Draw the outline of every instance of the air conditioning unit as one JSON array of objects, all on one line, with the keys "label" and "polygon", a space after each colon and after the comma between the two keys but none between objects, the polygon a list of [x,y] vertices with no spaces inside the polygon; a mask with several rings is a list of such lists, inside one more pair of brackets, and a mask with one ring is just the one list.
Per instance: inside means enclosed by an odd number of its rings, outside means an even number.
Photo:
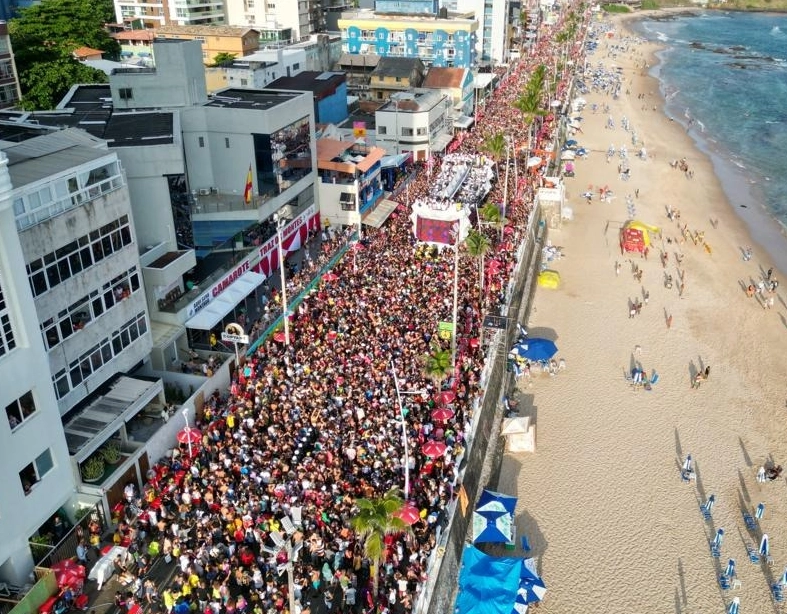
[{"label": "air conditioning unit", "polygon": [[199,189],[199,195],[204,196],[209,195],[211,192],[212,191],[208,188],[203,188]]}]

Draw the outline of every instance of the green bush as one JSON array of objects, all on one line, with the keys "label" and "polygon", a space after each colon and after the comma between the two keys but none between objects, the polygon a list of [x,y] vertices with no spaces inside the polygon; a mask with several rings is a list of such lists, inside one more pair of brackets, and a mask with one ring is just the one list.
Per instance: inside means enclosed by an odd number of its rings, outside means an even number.
[{"label": "green bush", "polygon": [[627,13],[631,12],[629,7],[623,5],[615,4],[605,4],[601,6],[603,10],[609,13]]}]

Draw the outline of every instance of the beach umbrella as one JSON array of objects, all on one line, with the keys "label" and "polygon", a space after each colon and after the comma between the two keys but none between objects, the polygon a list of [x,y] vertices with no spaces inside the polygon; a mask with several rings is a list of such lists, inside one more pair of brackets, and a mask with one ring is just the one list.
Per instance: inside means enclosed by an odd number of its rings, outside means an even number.
[{"label": "beach umbrella", "polygon": [[783,586],[787,586],[787,567],[786,567],[780,579],[780,582]]},{"label": "beach umbrella", "polygon": [[759,554],[766,557],[769,556],[769,550],[770,552],[769,543],[769,538],[767,534],[763,534],[760,545],[759,550]]},{"label": "beach umbrella", "polygon": [[447,448],[446,444],[434,440],[430,440],[425,444],[421,448],[422,452],[428,457],[432,458],[436,458],[442,456],[445,452]]},{"label": "beach umbrella", "polygon": [[557,271],[551,270],[545,270],[540,272],[537,279],[538,286],[551,289],[557,289],[560,284],[560,275]]},{"label": "beach umbrella", "polygon": [[717,531],[712,544],[718,548],[722,547],[721,546],[723,541],[724,531],[721,527]]},{"label": "beach umbrella", "polygon": [[684,462],[683,467],[684,471],[691,472],[692,470],[692,458],[691,454],[688,454],[685,461]]},{"label": "beach umbrella", "polygon": [[178,432],[177,436],[176,436],[178,443],[188,445],[188,452],[190,459],[192,456],[192,446],[200,443],[202,439],[202,435],[200,431],[187,425],[185,428]]},{"label": "beach umbrella", "polygon": [[757,506],[755,513],[755,517],[759,520],[763,518],[765,508],[765,504],[761,502]]},{"label": "beach umbrella", "polygon": [[418,509],[410,503],[406,503],[400,510],[392,514],[393,516],[399,518],[408,525],[412,525],[420,520],[420,514]]},{"label": "beach umbrella", "polygon": [[542,600],[547,590],[542,578],[537,573],[534,558],[525,558],[522,562],[519,587],[517,594],[516,600],[528,604]]},{"label": "beach umbrella", "polygon": [[715,503],[715,495],[711,495],[706,502],[705,507],[705,508],[708,513],[712,512],[713,507]]},{"label": "beach umbrella", "polygon": [[322,279],[327,282],[331,282],[335,281],[339,279],[338,275],[332,272],[330,272],[323,275]]},{"label": "beach umbrella", "polygon": [[440,422],[444,422],[451,419],[454,415],[454,412],[452,410],[445,408],[440,408],[432,411],[431,416],[433,420]]},{"label": "beach umbrella", "polygon": [[736,563],[735,559],[730,558],[728,564],[725,570],[725,575],[731,578],[736,575]]},{"label": "beach umbrella", "polygon": [[541,157],[537,156],[531,156],[527,161],[527,167],[530,168],[534,168],[539,166],[542,162],[543,161]]},{"label": "beach umbrella", "polygon": [[71,559],[66,559],[51,565],[50,569],[54,572],[58,587],[62,588],[68,586],[73,586],[84,581],[86,574],[84,566],[78,564]]},{"label": "beach umbrella", "polygon": [[530,338],[515,345],[512,351],[521,357],[531,360],[536,361],[548,360],[557,353],[558,349],[555,343],[550,340],[542,338]]},{"label": "beach umbrella", "polygon": [[[273,338],[276,342],[283,343],[286,341],[286,336],[284,331],[277,331],[273,336]],[[291,330],[289,334],[290,340],[292,340],[293,336],[293,334]]]},{"label": "beach umbrella", "polygon": [[730,604],[728,610],[728,614],[739,614],[740,599],[739,597],[735,597]]},{"label": "beach umbrella", "polygon": [[572,150],[566,150],[561,153],[561,160],[574,160],[576,155],[574,151]]},{"label": "beach umbrella", "polygon": [[575,146],[579,145],[578,144],[577,140],[573,139],[570,139],[565,142],[565,145],[569,147]]},{"label": "beach umbrella", "polygon": [[479,499],[473,514],[472,525],[474,543],[506,543],[512,541],[513,531],[513,516],[517,499],[511,496],[484,489]]},{"label": "beach umbrella", "polygon": [[440,402],[445,405],[449,404],[455,400],[456,396],[455,392],[451,390],[445,390],[440,393],[439,398]]}]

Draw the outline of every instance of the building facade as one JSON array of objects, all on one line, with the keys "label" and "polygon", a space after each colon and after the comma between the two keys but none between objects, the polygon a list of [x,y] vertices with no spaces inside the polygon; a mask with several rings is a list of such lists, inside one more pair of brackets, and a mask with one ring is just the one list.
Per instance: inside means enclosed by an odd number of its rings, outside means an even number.
[{"label": "building facade", "polygon": [[48,360],[37,318],[29,316],[36,312],[16,223],[14,208],[14,190],[8,170],[8,159],[5,153],[0,153],[0,381],[0,404],[4,409],[4,415],[0,417],[0,463],[3,479],[3,495],[0,499],[0,578],[20,586],[25,584],[33,562],[28,540],[68,499],[74,487],[74,479],[64,436],[60,425],[60,415],[47,364]]},{"label": "building facade", "polygon": [[376,131],[376,144],[384,148],[389,155],[411,153],[413,161],[426,161],[435,153],[442,153],[452,137],[452,128],[450,120],[451,98],[434,91],[422,90],[414,93],[398,93],[392,96],[390,101],[375,112]]},{"label": "building facade", "polygon": [[396,57],[419,58],[428,66],[474,67],[476,59],[478,21],[466,17],[446,18],[424,15],[385,14],[359,10],[343,13],[338,23],[342,38],[344,52],[354,54],[376,54],[383,57]]},{"label": "building facade", "polygon": [[476,40],[476,56],[480,64],[487,65],[507,63],[510,38],[509,23],[510,0],[457,0],[457,9],[461,12],[472,12],[479,24]]},{"label": "building facade", "polygon": [[0,20],[0,109],[5,109],[15,107],[21,99],[21,92],[12,49],[7,23]]},{"label": "building facade", "polygon": [[251,54],[259,49],[259,32],[253,29],[245,27],[215,26],[205,26],[195,25],[187,26],[171,25],[156,29],[155,33],[157,38],[168,40],[196,40],[201,42],[202,48],[202,62],[208,66],[214,63],[217,55],[223,53],[241,57]]},{"label": "building facade", "polygon": [[219,0],[113,0],[117,22],[145,28],[156,27],[168,25],[225,25],[225,14],[223,2]]}]

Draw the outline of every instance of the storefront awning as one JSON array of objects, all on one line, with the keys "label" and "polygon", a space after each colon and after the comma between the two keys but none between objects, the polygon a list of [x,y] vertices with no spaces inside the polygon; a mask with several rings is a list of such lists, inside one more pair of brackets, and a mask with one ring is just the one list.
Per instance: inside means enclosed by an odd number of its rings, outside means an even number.
[{"label": "storefront awning", "polygon": [[455,128],[468,129],[474,122],[474,118],[469,116],[461,115],[455,119],[453,124]]},{"label": "storefront awning", "polygon": [[442,152],[453,139],[453,135],[449,134],[439,134],[434,140],[431,145],[431,150],[434,152]]},{"label": "storefront awning", "polygon": [[192,318],[187,321],[185,325],[188,328],[208,331],[214,328],[225,316],[231,312],[252,292],[265,281],[265,276],[255,272],[250,271],[245,273]]},{"label": "storefront awning", "polygon": [[380,228],[394,210],[398,207],[398,203],[394,201],[383,199],[378,204],[369,214],[364,217],[363,222],[365,224],[376,228]]}]

